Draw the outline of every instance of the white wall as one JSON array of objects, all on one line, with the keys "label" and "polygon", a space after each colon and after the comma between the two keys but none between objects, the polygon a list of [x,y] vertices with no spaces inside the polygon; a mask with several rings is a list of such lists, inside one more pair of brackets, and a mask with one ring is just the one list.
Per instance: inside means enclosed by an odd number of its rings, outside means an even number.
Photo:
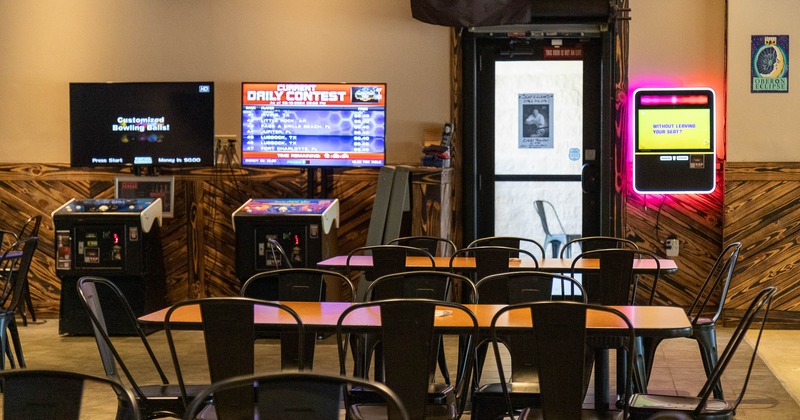
[{"label": "white wall", "polygon": [[0,163],[68,163],[69,156],[68,82],[213,80],[216,88],[216,133],[240,135],[240,85],[242,81],[316,81],[387,82],[387,150],[389,163],[419,161],[425,129],[440,127],[449,117],[449,29],[412,20],[408,0],[10,0],[0,0]]},{"label": "white wall", "polygon": [[[800,107],[800,92],[797,83],[800,73],[791,64],[800,64],[800,27],[796,24],[800,10],[800,3],[795,0],[736,0],[729,2],[728,81],[728,116],[729,160],[739,162],[800,162],[800,118],[796,115]],[[750,44],[752,35],[789,35],[789,93],[750,93],[751,80],[750,69]]]},{"label": "white wall", "polygon": [[725,129],[725,0],[630,0],[631,7],[629,65],[629,82],[630,92],[640,87],[710,87],[716,91],[717,117],[716,127],[718,156],[724,157]]}]

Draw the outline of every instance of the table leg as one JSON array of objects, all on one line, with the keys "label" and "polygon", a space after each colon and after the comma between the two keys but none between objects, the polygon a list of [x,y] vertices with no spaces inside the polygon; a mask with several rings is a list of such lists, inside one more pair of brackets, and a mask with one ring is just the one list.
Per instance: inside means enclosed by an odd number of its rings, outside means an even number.
[{"label": "table leg", "polygon": [[595,388],[595,393],[594,397],[596,410],[608,410],[609,407],[608,402],[610,389],[609,384],[609,354],[608,349],[602,348],[597,348],[595,351],[595,376],[594,380]]}]

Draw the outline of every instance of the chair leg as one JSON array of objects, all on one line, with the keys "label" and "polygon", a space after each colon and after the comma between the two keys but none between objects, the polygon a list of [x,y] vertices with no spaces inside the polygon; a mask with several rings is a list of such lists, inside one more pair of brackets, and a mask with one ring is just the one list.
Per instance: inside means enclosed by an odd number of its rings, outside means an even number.
[{"label": "chair leg", "polygon": [[439,336],[439,343],[437,351],[437,363],[441,374],[445,383],[449,385],[451,383],[450,379],[449,370],[447,364],[445,352],[444,347],[443,336]]},{"label": "chair leg", "polygon": [[9,365],[12,369],[16,368],[16,365],[14,356],[11,347],[10,342],[9,344],[7,340],[4,346],[4,357],[7,357],[9,361]]},{"label": "chair leg", "polygon": [[[7,314],[3,315],[0,315],[0,351],[5,353],[0,359],[0,371],[5,370],[6,353],[10,359],[13,359],[13,355],[11,354],[8,342],[7,323]],[[13,365],[13,360],[11,362]]]},{"label": "chair leg", "polygon": [[16,323],[12,320],[8,323],[8,327],[10,338],[14,348],[18,362],[20,368],[27,368],[24,358],[19,334]]},{"label": "chair leg", "polygon": [[[26,281],[24,285],[25,306],[30,313],[31,318],[32,322],[36,322],[36,317],[31,295],[30,292],[30,287],[28,282]],[[22,311],[24,315],[24,307]],[[28,325],[25,322],[24,325]]]},{"label": "chair leg", "polygon": [[[640,374],[645,375],[641,379],[644,385],[648,385],[651,374],[656,351],[658,346],[662,340],[661,338],[653,337],[639,337],[636,344],[638,348],[637,361],[637,365],[644,365],[639,370]],[[639,361],[640,357],[644,360]]]},{"label": "chair leg", "polygon": [[[700,351],[701,357],[707,377],[709,377],[717,363],[718,359],[718,353],[715,327],[711,325],[711,328],[696,328],[693,334],[693,338],[697,341]],[[724,399],[723,391],[720,383],[718,381],[713,390],[714,397],[717,399]]]}]

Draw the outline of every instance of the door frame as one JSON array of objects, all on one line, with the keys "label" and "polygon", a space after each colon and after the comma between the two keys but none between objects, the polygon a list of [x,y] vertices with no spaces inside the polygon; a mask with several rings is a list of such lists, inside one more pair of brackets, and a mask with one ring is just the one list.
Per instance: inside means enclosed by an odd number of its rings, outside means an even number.
[{"label": "door frame", "polygon": [[[598,210],[598,214],[584,214],[584,226],[595,226],[590,230],[584,230],[583,235],[605,235],[622,236],[624,224],[624,189],[618,181],[625,173],[618,168],[625,165],[622,141],[627,135],[616,130],[617,120],[618,87],[628,85],[617,81],[622,80],[627,66],[618,66],[616,47],[617,38],[610,26],[595,28],[600,40],[601,55],[600,94],[600,141],[597,159],[597,184],[600,188]],[[479,54],[479,43],[486,38],[512,39],[507,33],[481,33],[464,31],[461,35],[462,90],[461,143],[463,163],[462,170],[462,192],[463,226],[462,239],[466,244],[482,235],[478,220],[480,198],[479,193],[480,187],[478,161],[478,133],[479,104],[477,96],[481,61]],[[547,37],[534,36],[534,31],[526,32],[525,38],[563,38],[581,36],[574,32],[573,26],[567,34],[550,28]],[[513,38],[521,38],[515,33]]]}]

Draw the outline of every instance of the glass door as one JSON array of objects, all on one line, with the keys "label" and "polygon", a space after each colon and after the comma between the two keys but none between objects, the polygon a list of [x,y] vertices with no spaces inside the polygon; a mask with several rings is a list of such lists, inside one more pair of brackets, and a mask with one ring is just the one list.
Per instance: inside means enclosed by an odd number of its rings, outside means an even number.
[{"label": "glass door", "polygon": [[[473,205],[475,237],[501,235],[529,237],[545,245],[548,230],[551,235],[585,236],[599,231],[599,188],[596,175],[602,133],[600,80],[601,70],[599,38],[542,39],[494,38],[476,38],[476,109],[474,148],[475,188]],[[540,200],[547,220],[541,218],[534,205]],[[548,247],[547,256],[559,252],[557,243]],[[553,237],[563,244],[564,237]]]}]

